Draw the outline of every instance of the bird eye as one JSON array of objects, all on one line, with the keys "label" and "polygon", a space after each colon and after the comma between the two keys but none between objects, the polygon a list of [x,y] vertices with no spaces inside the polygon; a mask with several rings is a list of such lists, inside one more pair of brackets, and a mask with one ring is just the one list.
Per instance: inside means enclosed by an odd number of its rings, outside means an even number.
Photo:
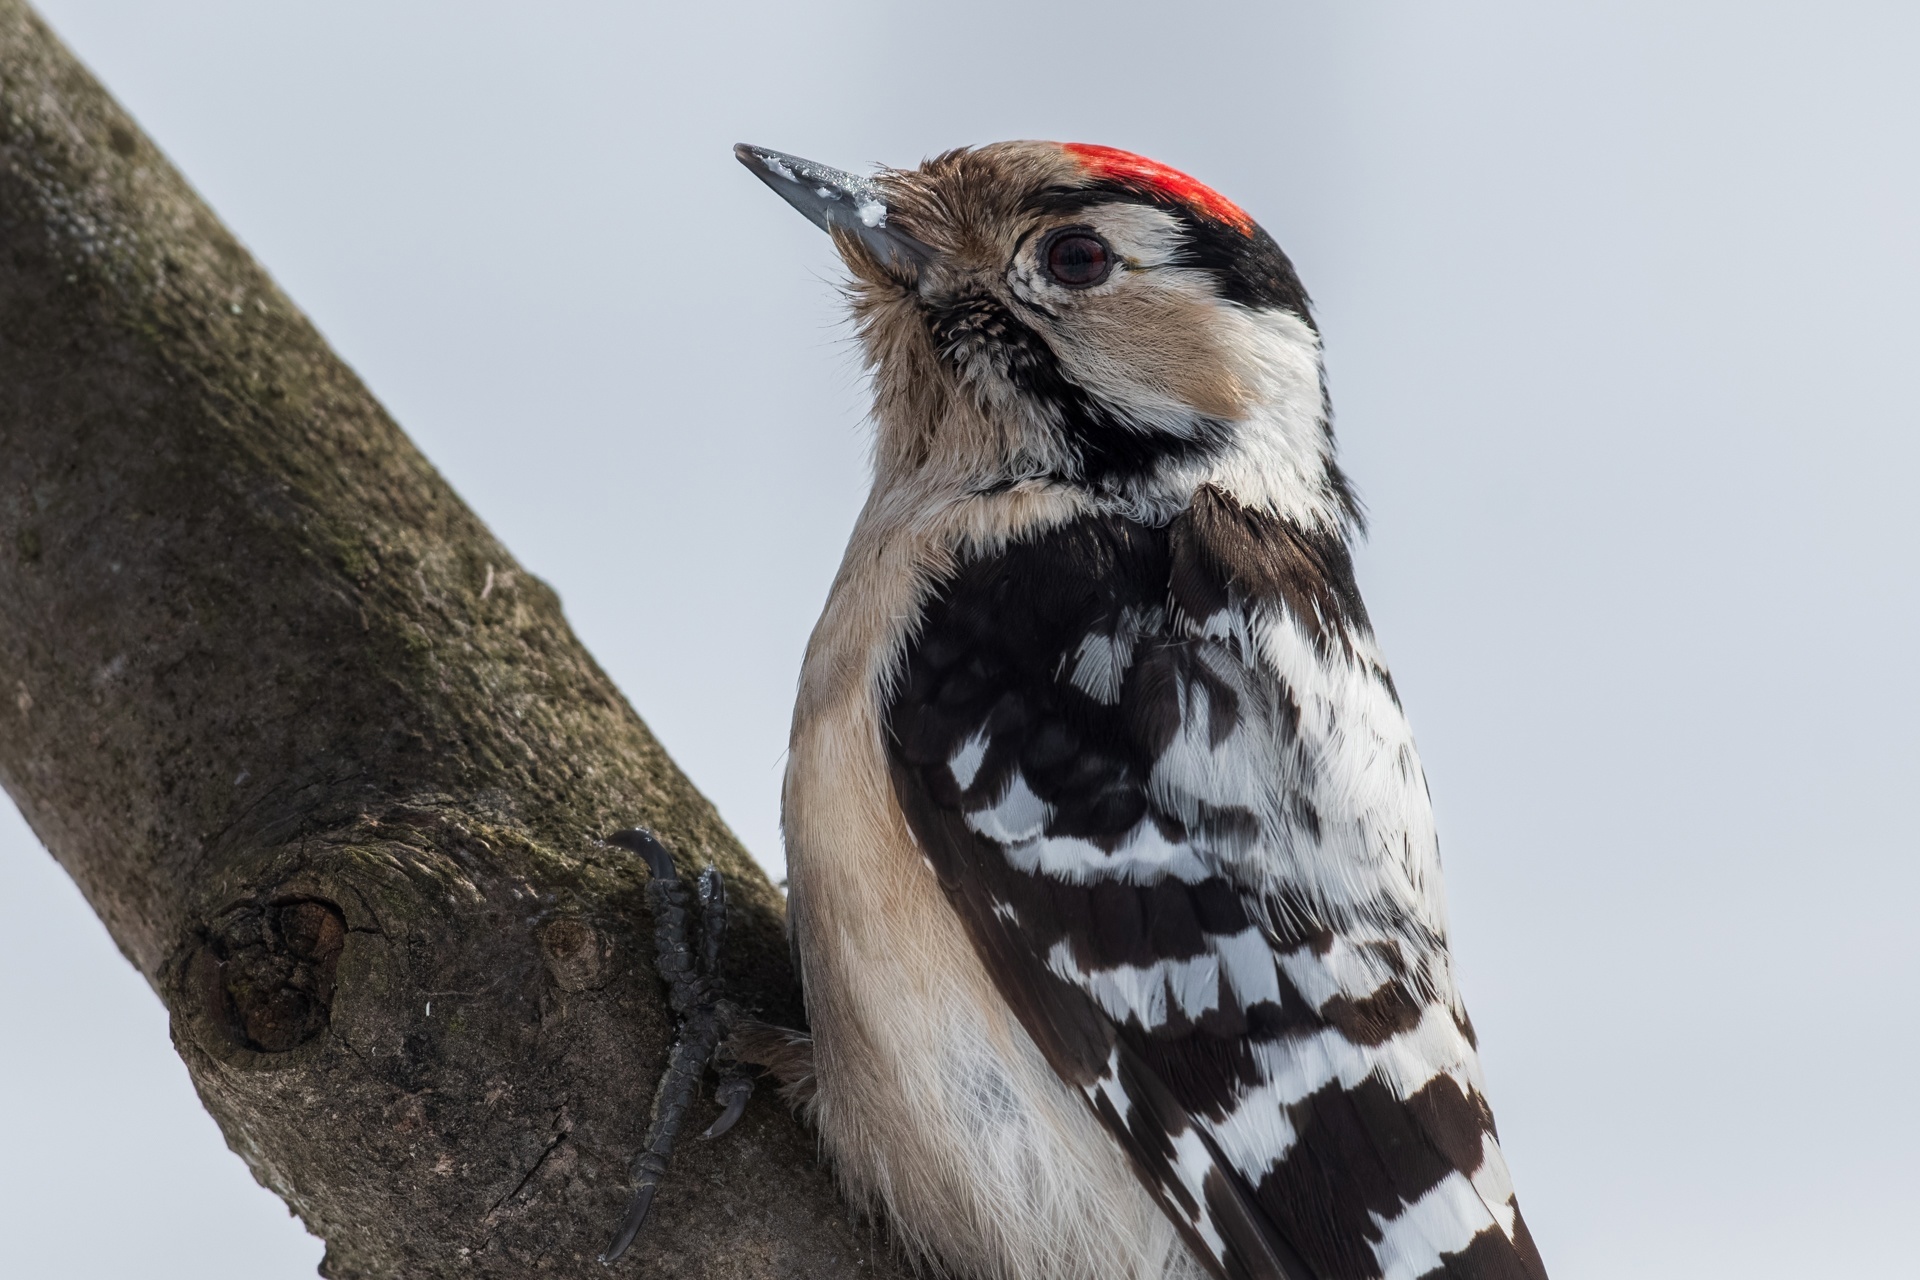
[{"label": "bird eye", "polygon": [[1045,246],[1043,255],[1047,271],[1056,282],[1072,287],[1088,287],[1102,282],[1111,270],[1112,256],[1108,246],[1096,236],[1084,230],[1067,230],[1054,236]]}]

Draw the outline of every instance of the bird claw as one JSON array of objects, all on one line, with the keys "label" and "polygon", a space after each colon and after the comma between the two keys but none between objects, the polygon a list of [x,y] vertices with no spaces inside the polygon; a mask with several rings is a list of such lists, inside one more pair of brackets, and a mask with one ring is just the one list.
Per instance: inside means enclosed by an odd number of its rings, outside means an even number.
[{"label": "bird claw", "polygon": [[604,1266],[609,1266],[620,1258],[627,1250],[643,1226],[651,1205],[657,1184],[648,1182],[637,1187],[630,1201],[621,1226],[607,1250],[599,1255],[597,1260]]},{"label": "bird claw", "polygon": [[734,1126],[744,1113],[745,1108],[753,1093],[753,1081],[751,1077],[740,1075],[728,1075],[716,1089],[715,1100],[725,1106],[722,1114],[700,1135],[703,1140],[710,1140],[722,1136]]},{"label": "bird claw", "polygon": [[[652,872],[646,893],[655,924],[656,968],[669,987],[669,1004],[679,1019],[678,1033],[655,1095],[647,1145],[633,1163],[634,1190],[620,1228],[599,1261],[608,1266],[623,1256],[642,1228],[690,1108],[698,1096],[701,1077],[740,1015],[724,997],[720,973],[727,909],[724,882],[718,870],[709,865],[697,880],[702,941],[697,954],[688,943],[688,919],[694,904],[667,851],[647,830],[629,829],[609,837],[607,842],[639,854]],[[742,1114],[754,1088],[750,1077],[731,1071],[724,1076],[715,1094],[725,1110],[701,1136],[714,1139],[731,1129]]]}]

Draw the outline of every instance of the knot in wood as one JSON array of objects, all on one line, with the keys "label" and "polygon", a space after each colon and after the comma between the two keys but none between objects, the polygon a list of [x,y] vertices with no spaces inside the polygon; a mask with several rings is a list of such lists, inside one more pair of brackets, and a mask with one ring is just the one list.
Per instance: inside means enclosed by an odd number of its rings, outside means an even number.
[{"label": "knot in wood", "polygon": [[263,1053],[285,1053],[315,1038],[328,1027],[338,964],[346,934],[345,916],[336,904],[316,899],[298,899],[229,910],[206,934],[195,964],[210,1019],[225,1028],[237,1046]]},{"label": "knot in wood", "polygon": [[576,992],[598,989],[609,981],[612,970],[613,944],[602,932],[587,921],[568,917],[552,921],[540,931],[540,942],[546,967],[556,983],[563,991]]}]

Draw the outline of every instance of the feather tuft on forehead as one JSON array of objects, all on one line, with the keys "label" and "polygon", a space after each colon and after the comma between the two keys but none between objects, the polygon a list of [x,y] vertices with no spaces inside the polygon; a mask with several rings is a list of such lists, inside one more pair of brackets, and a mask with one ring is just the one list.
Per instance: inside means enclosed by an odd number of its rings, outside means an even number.
[{"label": "feather tuft on forehead", "polygon": [[1119,183],[1147,194],[1180,203],[1245,235],[1251,235],[1255,227],[1254,219],[1237,205],[1201,182],[1173,168],[1139,155],[1119,149],[1095,144],[1063,143],[1062,149],[1076,158],[1091,176],[1099,180]]}]

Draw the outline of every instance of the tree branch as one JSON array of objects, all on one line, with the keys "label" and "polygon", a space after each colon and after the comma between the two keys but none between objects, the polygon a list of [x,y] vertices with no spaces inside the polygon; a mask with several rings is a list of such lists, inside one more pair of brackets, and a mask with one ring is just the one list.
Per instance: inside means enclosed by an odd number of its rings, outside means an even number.
[{"label": "tree branch", "polygon": [[[596,838],[629,824],[652,827],[690,874],[710,860],[728,876],[735,905],[727,981],[741,1003],[779,1021],[799,1017],[778,895],[577,642],[548,587],[521,570],[130,120],[20,0],[0,0],[0,718],[0,781],[170,1010],[175,1043],[229,1143],[329,1246],[322,1273],[336,1277],[589,1275],[621,1211],[672,1030],[649,954],[642,865]],[[684,1147],[626,1272],[658,1277],[896,1276],[837,1200],[806,1135],[764,1094],[728,1139]],[[102,1164],[102,1200],[134,1194]]]}]

